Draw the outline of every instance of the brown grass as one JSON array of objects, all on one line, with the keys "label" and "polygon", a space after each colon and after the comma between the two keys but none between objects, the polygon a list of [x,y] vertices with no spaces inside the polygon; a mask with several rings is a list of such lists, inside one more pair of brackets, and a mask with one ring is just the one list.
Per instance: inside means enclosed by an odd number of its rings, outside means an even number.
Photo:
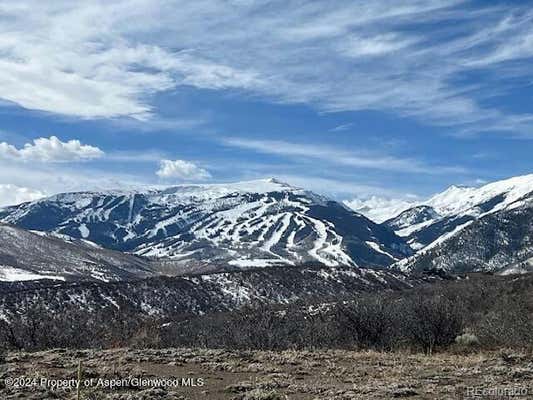
[{"label": "brown grass", "polygon": [[[79,359],[84,364],[84,378],[124,378],[129,376],[203,378],[206,385],[199,387],[184,387],[168,389],[149,388],[105,389],[95,387],[82,390],[82,399],[142,399],[263,400],[304,399],[385,399],[398,398],[421,399],[461,399],[466,397],[467,387],[496,388],[533,386],[533,358],[531,354],[508,351],[462,354],[440,353],[429,356],[407,353],[382,353],[374,351],[347,351],[337,350],[315,351],[283,351],[279,352],[190,349],[138,350],[128,349],[116,349],[103,351],[89,350],[82,351],[54,350],[32,353],[12,352],[8,354],[4,377],[27,377],[74,378]],[[47,391],[40,386],[19,388],[1,386],[0,395],[1,399],[74,399],[75,391]]]}]

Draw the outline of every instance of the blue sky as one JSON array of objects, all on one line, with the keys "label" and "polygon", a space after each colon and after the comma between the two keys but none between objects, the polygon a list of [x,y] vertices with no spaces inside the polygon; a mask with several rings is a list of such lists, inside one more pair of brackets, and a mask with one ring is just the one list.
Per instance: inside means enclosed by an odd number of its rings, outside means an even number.
[{"label": "blue sky", "polygon": [[471,185],[532,172],[533,118],[531,107],[533,92],[533,3],[521,1],[326,1],[322,2],[290,1],[119,1],[49,2],[6,0],[0,9],[0,205],[62,191],[190,182],[221,182],[274,177],[344,200],[370,197],[408,200],[422,198],[453,184]]}]

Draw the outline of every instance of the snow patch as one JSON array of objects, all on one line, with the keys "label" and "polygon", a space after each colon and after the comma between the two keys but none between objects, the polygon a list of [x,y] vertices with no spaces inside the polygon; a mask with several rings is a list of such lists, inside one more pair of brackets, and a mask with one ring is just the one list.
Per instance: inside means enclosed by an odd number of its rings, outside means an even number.
[{"label": "snow patch", "polygon": [[90,231],[87,227],[86,224],[81,224],[78,229],[82,237],[85,239],[90,236]]},{"label": "snow patch", "polygon": [[64,277],[53,275],[47,275],[37,274],[33,272],[21,269],[8,266],[4,266],[0,265],[0,281],[14,282],[19,281],[41,280],[43,279],[60,280],[64,281],[66,279]]}]

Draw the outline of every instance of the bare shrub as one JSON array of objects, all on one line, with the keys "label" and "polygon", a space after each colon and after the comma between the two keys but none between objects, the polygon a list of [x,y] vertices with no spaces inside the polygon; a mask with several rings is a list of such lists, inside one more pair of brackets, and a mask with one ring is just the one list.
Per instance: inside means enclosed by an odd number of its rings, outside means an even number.
[{"label": "bare shrub", "polygon": [[444,347],[450,345],[463,330],[463,322],[464,318],[463,311],[457,303],[449,300],[442,295],[437,294],[430,297],[417,296],[409,300],[406,304],[408,312],[405,322],[408,330],[411,336],[411,340],[414,345],[419,347],[427,354],[431,354],[436,347]]},{"label": "bare shrub", "polygon": [[338,335],[342,342],[348,346],[353,345],[359,348],[372,348],[380,350],[389,350],[395,348],[398,344],[401,337],[400,326],[397,312],[399,311],[395,305],[383,297],[370,297],[356,300],[355,302],[336,306],[334,320],[337,327]]},{"label": "bare shrub", "polygon": [[474,331],[485,344],[492,348],[508,347],[515,348],[524,348],[533,346],[533,325],[531,312],[523,300],[506,297],[502,297],[495,306],[484,315],[477,323],[474,327]]},{"label": "bare shrub", "polygon": [[443,282],[406,291],[358,294],[339,303],[313,304],[298,303],[287,306],[258,304],[230,312],[223,312],[201,315],[172,314],[159,317],[149,317],[137,309],[111,307],[100,310],[84,310],[68,308],[59,312],[37,305],[30,305],[0,320],[0,349],[18,349],[35,350],[53,348],[174,347],[192,347],[277,350],[286,349],[351,348],[385,350],[414,349],[428,353],[453,347],[461,351],[474,348],[533,348],[533,302],[530,294],[533,287],[533,279],[529,281],[506,280],[502,277],[482,276],[477,279]]}]

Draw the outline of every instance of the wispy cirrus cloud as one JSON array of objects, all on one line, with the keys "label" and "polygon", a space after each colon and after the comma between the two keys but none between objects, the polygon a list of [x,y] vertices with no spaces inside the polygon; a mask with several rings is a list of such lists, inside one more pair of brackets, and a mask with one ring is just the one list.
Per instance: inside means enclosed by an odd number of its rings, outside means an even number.
[{"label": "wispy cirrus cloud", "polygon": [[328,130],[331,132],[340,132],[345,131],[350,129],[353,125],[352,123],[348,123],[344,124],[338,125]]},{"label": "wispy cirrus cloud", "polygon": [[246,149],[260,153],[282,156],[292,158],[306,158],[318,160],[330,164],[343,165],[341,166],[375,170],[400,172],[409,173],[436,174],[447,174],[454,173],[459,174],[468,172],[465,168],[458,166],[451,166],[431,165],[415,159],[405,158],[398,157],[386,154],[381,154],[374,151],[359,152],[347,151],[333,146],[297,143],[280,140],[257,140],[241,138],[225,138],[220,141],[227,146],[236,147]]},{"label": "wispy cirrus cloud", "polygon": [[[28,0],[20,2],[8,0],[0,6],[0,17],[2,24],[0,31],[0,89],[2,99],[30,109],[86,118],[107,118],[127,116],[142,120],[149,118],[153,111],[149,98],[155,93],[171,89],[181,84],[210,89],[251,86],[256,78],[252,72],[242,71],[230,66],[218,63],[186,49],[174,50],[152,43],[148,39],[153,32],[144,30],[156,21],[159,5],[151,1],[121,1],[109,3],[94,1],[75,3],[64,1],[50,3]],[[136,20],[143,23],[127,25]]]},{"label": "wispy cirrus cloud", "polygon": [[[120,1],[105,3],[96,0],[83,2],[20,0],[6,0],[0,8],[0,98],[26,108],[85,118],[112,118],[124,116],[145,120],[157,113],[152,97],[158,93],[187,86],[212,90],[236,90],[278,103],[304,103],[325,112],[377,110],[417,119],[425,123],[454,128],[454,132],[475,133],[486,130],[503,131],[529,136],[533,126],[532,115],[514,113],[487,102],[508,74],[528,79],[533,77],[529,66],[533,53],[533,12],[521,4],[500,6],[456,0],[410,0],[306,2],[294,1],[225,2],[202,0],[193,2],[173,0],[158,4],[148,0]],[[473,72],[478,77],[473,81],[463,78]],[[513,63],[507,73],[505,66]]]},{"label": "wispy cirrus cloud", "polygon": [[416,43],[418,39],[412,38],[405,38],[395,33],[387,33],[382,35],[378,34],[374,36],[364,37],[355,35],[347,37],[345,42],[339,45],[339,50],[342,55],[356,59],[366,57],[376,57],[394,53],[410,46]]}]

